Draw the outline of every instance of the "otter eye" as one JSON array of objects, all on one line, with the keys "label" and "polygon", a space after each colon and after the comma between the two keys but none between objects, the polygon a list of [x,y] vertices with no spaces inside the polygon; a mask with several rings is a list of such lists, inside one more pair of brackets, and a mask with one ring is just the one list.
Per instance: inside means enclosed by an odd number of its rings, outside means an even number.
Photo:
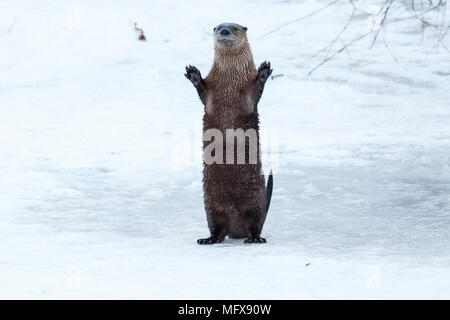
[{"label": "otter eye", "polygon": [[236,27],[232,27],[232,31],[235,32],[237,31],[237,28]]}]

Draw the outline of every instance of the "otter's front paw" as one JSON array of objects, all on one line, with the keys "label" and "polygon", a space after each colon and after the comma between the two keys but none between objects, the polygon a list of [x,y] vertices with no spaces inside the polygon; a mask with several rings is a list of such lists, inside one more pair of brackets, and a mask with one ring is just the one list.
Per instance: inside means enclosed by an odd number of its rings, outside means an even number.
[{"label": "otter's front paw", "polygon": [[258,236],[253,236],[248,238],[243,242],[246,243],[265,243],[267,242],[266,239]]},{"label": "otter's front paw", "polygon": [[219,238],[220,237],[210,236],[212,237],[202,239],[198,239],[197,242],[198,244],[203,245],[209,245],[217,243],[220,243],[224,240]]},{"label": "otter's front paw", "polygon": [[189,80],[191,81],[194,86],[194,87],[198,87],[202,80],[200,72],[196,67],[192,66],[187,66],[186,68],[186,72],[185,77]]},{"label": "otter's front paw", "polygon": [[265,83],[271,74],[273,70],[272,71],[270,62],[263,62],[260,66],[258,70],[258,81],[262,83]]}]

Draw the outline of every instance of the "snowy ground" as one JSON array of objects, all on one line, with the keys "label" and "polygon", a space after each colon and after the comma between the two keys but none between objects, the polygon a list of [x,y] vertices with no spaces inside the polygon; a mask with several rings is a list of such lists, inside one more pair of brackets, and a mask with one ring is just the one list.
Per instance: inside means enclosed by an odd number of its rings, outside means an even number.
[{"label": "snowy ground", "polygon": [[[11,1],[0,1],[0,298],[254,298],[450,298],[450,107],[450,53],[435,45],[427,28],[423,37],[417,20],[391,24],[370,51],[370,37],[358,42],[308,77],[307,73],[325,56],[310,57],[331,42],[345,24],[353,9],[344,0],[314,16],[290,25],[262,38],[271,29],[322,7],[327,1],[171,1]],[[271,60],[275,74],[285,75],[268,82],[260,106],[263,143],[273,142],[272,162],[265,165],[276,169],[273,200],[263,233],[269,244],[248,246],[233,240],[211,247],[197,246],[196,238],[209,235],[202,206],[200,143],[202,108],[191,84],[183,77],[185,64],[195,64],[205,76],[213,59],[211,28],[224,21],[238,22],[250,28],[248,32],[256,62]],[[369,30],[367,17],[357,13],[354,24],[342,37],[345,42]],[[132,26],[135,21],[145,30],[148,42],[138,42]],[[395,9],[397,17],[409,15],[402,9]],[[332,51],[343,45],[339,41]]]}]

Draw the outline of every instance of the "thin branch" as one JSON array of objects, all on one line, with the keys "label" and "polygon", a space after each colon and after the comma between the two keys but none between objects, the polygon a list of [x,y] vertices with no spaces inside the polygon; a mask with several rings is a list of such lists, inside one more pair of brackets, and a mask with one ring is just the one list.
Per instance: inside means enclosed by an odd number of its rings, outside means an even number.
[{"label": "thin branch", "polygon": [[143,29],[137,27],[137,23],[135,21],[134,25],[134,29],[139,32],[139,37],[138,39],[142,41],[146,41],[146,37],[145,37]]},{"label": "thin branch", "polygon": [[370,13],[366,11],[359,8],[355,5],[353,0],[349,0],[350,3],[354,9],[355,10],[363,13],[367,15],[371,14]]},{"label": "thin branch", "polygon": [[387,0],[384,11],[383,17],[380,23],[380,25],[376,32],[374,37],[370,46],[370,48],[372,48],[376,41],[378,37],[380,32],[384,27],[387,19],[388,13],[392,4],[392,0]]},{"label": "thin branch", "polygon": [[[326,52],[327,57],[309,71],[307,75],[310,75],[320,67],[344,51],[348,52],[348,48],[355,43],[373,34],[373,39],[371,40],[370,49],[374,46],[377,41],[382,30],[386,28],[388,19],[393,11],[402,7],[402,5],[398,6],[396,1],[392,0],[385,0],[384,4],[377,14],[374,16],[381,19],[377,29],[374,28],[369,32],[363,34],[344,44],[341,48],[330,55],[330,51],[335,45],[337,41],[341,40],[341,36],[349,26],[354,18],[355,12],[360,11],[369,14],[363,10],[359,9],[355,4],[353,0],[348,0],[353,8],[353,12],[347,22],[337,35],[333,41],[324,48],[315,53],[314,55],[306,59],[305,61],[315,57],[321,53]],[[425,25],[436,27],[438,33],[436,35],[439,44],[449,53],[448,47],[443,42],[443,40],[450,31],[450,25],[445,25],[446,10],[447,0],[440,0],[436,3],[430,2],[419,12],[415,9],[414,0],[413,0],[412,7],[414,15],[394,20],[389,20],[389,24],[403,21],[411,19],[417,19]],[[435,25],[425,20],[425,14],[437,9],[444,6],[443,13],[442,22]],[[387,42],[383,37],[384,46],[396,63],[403,68],[396,56],[392,52]],[[331,2],[325,7],[320,9],[320,11],[335,3]],[[296,21],[294,20],[285,24],[287,25]],[[308,17],[306,16],[295,20],[302,19]],[[271,32],[278,30],[277,28]]]},{"label": "thin branch", "polygon": [[17,16],[16,15],[11,25],[6,32],[7,33],[9,34],[11,32],[15,25],[17,20]]},{"label": "thin branch", "polygon": [[298,22],[314,15],[324,10],[334,4],[338,2],[340,0],[334,0],[323,7],[315,11],[314,11],[307,15],[295,19],[285,23],[274,29],[266,33],[257,39],[260,40],[273,33],[291,24]]},{"label": "thin branch", "polygon": [[405,69],[401,63],[399,62],[398,58],[394,55],[387,42],[384,38],[383,41],[384,45],[391,57],[394,61],[397,64],[403,69]]},{"label": "thin branch", "polygon": [[347,22],[334,39],[331,43],[324,48],[320,50],[313,55],[306,59],[305,61],[311,59],[315,57],[321,53],[327,50],[328,50],[327,55],[329,54],[329,53],[336,43],[340,38],[340,37],[345,31],[348,27],[352,21],[357,9],[355,8],[354,8]]},{"label": "thin branch", "polygon": [[355,43],[372,34],[372,32],[368,32],[368,33],[363,34],[358,37],[347,43],[342,47],[331,55],[326,58],[320,63],[310,70],[307,75],[309,76],[310,75],[317,69],[324,64],[329,61],[349,47]]},{"label": "thin branch", "polygon": [[415,0],[411,0],[411,5],[414,16],[409,17],[397,20],[398,21],[409,20],[407,19],[415,18],[422,22],[424,25],[436,27],[438,26],[425,20],[425,18],[424,18],[427,13],[432,11],[436,9],[442,5],[447,3],[443,0],[439,0],[437,4],[425,10],[424,11],[422,7],[421,16],[418,15],[415,5]]}]

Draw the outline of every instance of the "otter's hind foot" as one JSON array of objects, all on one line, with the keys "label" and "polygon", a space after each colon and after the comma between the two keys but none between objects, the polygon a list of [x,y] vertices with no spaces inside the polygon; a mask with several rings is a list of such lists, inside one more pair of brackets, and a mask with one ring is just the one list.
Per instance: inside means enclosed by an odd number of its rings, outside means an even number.
[{"label": "otter's hind foot", "polygon": [[197,240],[197,243],[201,245],[209,245],[217,243],[219,243],[223,242],[224,238],[220,238],[215,236],[211,236],[211,237],[200,239]]},{"label": "otter's hind foot", "polygon": [[267,242],[266,239],[258,236],[253,236],[248,238],[243,242],[246,243],[265,243]]}]

